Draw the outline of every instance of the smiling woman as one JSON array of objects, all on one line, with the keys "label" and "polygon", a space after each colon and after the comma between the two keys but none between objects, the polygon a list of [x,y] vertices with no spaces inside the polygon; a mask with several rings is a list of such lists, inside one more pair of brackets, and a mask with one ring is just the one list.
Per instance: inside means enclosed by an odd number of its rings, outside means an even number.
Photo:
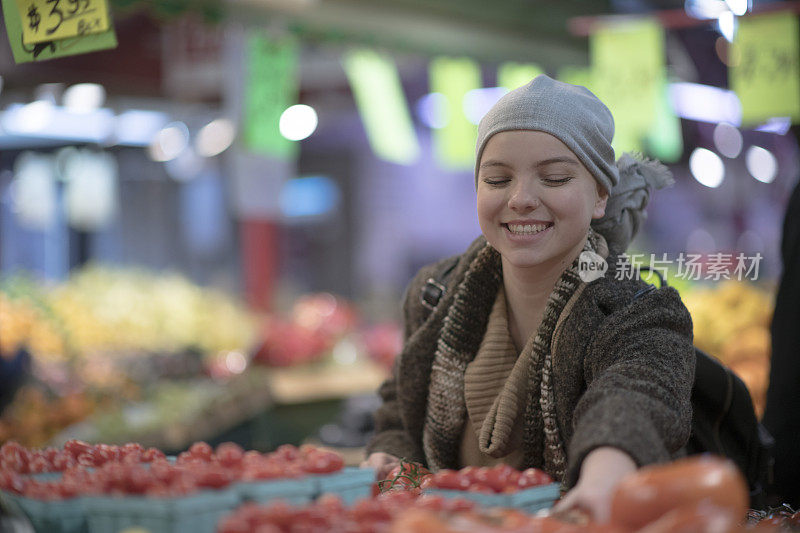
[{"label": "smiling woman", "polygon": [[[608,517],[611,494],[621,478],[638,467],[680,455],[690,433],[691,414],[690,395],[694,366],[691,319],[676,291],[667,287],[631,302],[647,284],[617,275],[625,268],[623,253],[639,226],[651,190],[672,182],[665,166],[624,155],[616,162],[611,145],[615,122],[605,105],[586,89],[539,76],[528,84],[503,96],[479,124],[475,171],[478,218],[482,234],[462,256],[423,268],[409,287],[404,305],[406,341],[393,376],[380,388],[384,403],[376,415],[377,434],[371,444],[368,464],[384,469],[402,457],[422,462],[433,470],[504,463],[520,468],[539,467],[570,489],[558,509],[584,508],[601,521]],[[428,279],[438,279],[444,265],[451,265],[443,295],[432,312],[418,300]],[[580,267],[592,264],[593,276],[581,276]]]},{"label": "smiling woman", "polygon": [[542,278],[551,270],[563,271],[582,250],[592,220],[604,216],[608,194],[563,142],[551,135],[540,131],[516,130],[497,133],[487,143],[479,171],[477,191],[477,213],[481,230],[486,239],[502,256],[504,272],[511,268],[524,269],[526,276]]}]

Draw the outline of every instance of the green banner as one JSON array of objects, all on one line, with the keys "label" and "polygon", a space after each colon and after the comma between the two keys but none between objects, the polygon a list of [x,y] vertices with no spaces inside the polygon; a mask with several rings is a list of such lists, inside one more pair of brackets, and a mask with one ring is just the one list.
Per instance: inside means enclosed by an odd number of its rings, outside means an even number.
[{"label": "green banner", "polygon": [[732,47],[733,66],[729,67],[730,86],[740,99],[742,110],[742,126],[752,126],[773,117],[791,117],[794,123],[800,122],[800,45],[798,41],[798,18],[792,13],[777,13],[739,18],[739,25]]},{"label": "green banner", "polygon": [[467,58],[452,58],[440,57],[434,59],[429,66],[430,91],[444,95],[447,105],[447,123],[445,127],[433,130],[433,138],[436,157],[443,167],[454,170],[470,169],[474,167],[474,153],[478,127],[470,123],[464,112],[463,105],[464,97],[467,92],[481,87],[481,74],[479,66],[475,61]]},{"label": "green banner", "polygon": [[663,28],[654,20],[646,19],[604,26],[591,36],[590,51],[592,66],[592,90],[610,109],[615,119],[616,132],[614,146],[616,151],[642,150],[642,137],[652,128],[659,109],[665,77],[664,42]]},{"label": "green banner", "polygon": [[418,142],[396,67],[392,59],[371,50],[362,49],[349,52],[344,57],[343,64],[371,146],[377,156],[391,162],[408,165],[417,160],[420,151]]},{"label": "green banner", "polygon": [[546,73],[538,65],[532,64],[527,64],[511,62],[506,62],[499,66],[497,77],[497,85],[507,89],[512,90],[521,86],[525,85],[538,75]]},{"label": "green banner", "polygon": [[558,69],[557,79],[566,83],[582,86],[592,91],[592,70],[588,67],[570,66],[566,66]]},{"label": "green banner", "polygon": [[[113,26],[104,32],[31,44],[23,44],[22,19],[15,0],[2,0],[2,7],[7,33],[15,63],[21,63],[39,61],[62,57],[87,53],[117,47],[117,42]],[[27,22],[33,24],[36,19],[32,19]]]},{"label": "green banner", "polygon": [[245,87],[243,121],[243,142],[245,147],[253,152],[284,158],[290,158],[296,156],[298,145],[282,136],[279,128],[280,117],[286,109],[297,102],[298,90],[297,68],[298,48],[297,42],[290,38],[279,40],[265,36],[260,32],[253,31],[246,36],[246,50],[247,82]]},{"label": "green banner", "polygon": [[647,147],[646,152],[651,155],[666,163],[676,163],[681,157],[684,149],[680,119],[675,113],[670,102],[668,92],[668,84],[665,79],[656,115],[652,128],[646,135],[645,142]]}]

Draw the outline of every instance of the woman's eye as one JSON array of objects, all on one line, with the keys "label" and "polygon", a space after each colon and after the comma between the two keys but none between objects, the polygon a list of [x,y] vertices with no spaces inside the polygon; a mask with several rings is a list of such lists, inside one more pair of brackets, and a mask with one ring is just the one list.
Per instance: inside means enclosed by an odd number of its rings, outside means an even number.
[{"label": "woman's eye", "polygon": [[489,185],[492,186],[500,186],[508,182],[510,178],[504,177],[492,177],[490,178],[484,178],[484,182]]},{"label": "woman's eye", "polygon": [[559,177],[546,177],[542,179],[544,183],[550,186],[555,186],[563,184],[571,180],[573,178],[570,176],[563,176]]}]

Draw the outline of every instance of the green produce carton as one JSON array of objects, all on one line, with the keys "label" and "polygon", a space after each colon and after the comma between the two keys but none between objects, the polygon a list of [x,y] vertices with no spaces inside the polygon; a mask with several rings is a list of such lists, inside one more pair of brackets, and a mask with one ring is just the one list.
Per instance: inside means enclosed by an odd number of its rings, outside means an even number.
[{"label": "green produce carton", "polygon": [[487,494],[475,492],[439,489],[429,489],[425,491],[427,494],[438,495],[448,498],[455,498],[471,500],[485,507],[495,507],[514,508],[531,513],[550,508],[560,496],[560,486],[557,482],[546,485],[524,489],[514,493]]},{"label": "green produce carton", "polygon": [[33,499],[0,490],[0,498],[13,509],[18,509],[28,518],[36,532],[61,533],[86,533],[88,529],[83,503],[84,498],[73,498],[65,500],[46,501]]},{"label": "green produce carton", "polygon": [[262,504],[269,503],[275,500],[282,500],[289,504],[300,505],[311,502],[316,495],[316,484],[310,475],[295,479],[282,479],[236,483],[233,487],[242,501],[251,501]]},{"label": "green produce carton", "polygon": [[179,498],[117,497],[83,497],[86,510],[89,533],[102,533],[115,532],[132,527],[140,527],[152,533],[214,533],[219,520],[238,506],[241,501],[237,491],[232,489],[205,491]]},{"label": "green produce carton", "polygon": [[315,487],[315,499],[323,494],[330,493],[339,496],[346,505],[350,505],[360,498],[371,496],[372,485],[376,482],[376,477],[374,469],[367,468],[346,467],[339,472],[330,474],[316,475],[312,477]]}]

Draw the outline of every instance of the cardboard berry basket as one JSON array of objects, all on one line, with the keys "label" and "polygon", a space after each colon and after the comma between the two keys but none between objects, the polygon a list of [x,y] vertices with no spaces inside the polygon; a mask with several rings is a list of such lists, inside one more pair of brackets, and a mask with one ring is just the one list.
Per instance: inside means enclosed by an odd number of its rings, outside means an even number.
[{"label": "cardboard berry basket", "polygon": [[151,533],[214,533],[219,519],[236,508],[241,502],[238,492],[232,488],[221,490],[208,490],[178,498],[152,498],[140,496],[112,497],[83,497],[88,525],[88,533],[103,533],[120,531],[132,527],[140,527]]},{"label": "cardboard berry basket", "polygon": [[88,529],[82,497],[63,500],[48,501],[32,499],[5,491],[0,491],[0,496],[5,504],[19,511],[27,517],[35,531],[53,533],[86,533]]},{"label": "cardboard berry basket", "polygon": [[560,496],[560,485],[555,483],[520,490],[513,493],[497,493],[493,494],[476,492],[432,488],[424,490],[426,494],[438,495],[448,498],[468,499],[475,502],[484,507],[497,507],[514,508],[530,513],[550,508]]},{"label": "cardboard berry basket", "polygon": [[371,495],[372,486],[375,482],[375,473],[374,469],[368,468],[344,467],[341,471],[329,474],[317,474],[312,477],[314,484],[314,497],[316,498],[324,494],[329,493],[335,494],[343,501],[345,505],[350,505],[360,498],[367,497]]},{"label": "cardboard berry basket", "polygon": [[291,479],[281,479],[245,482],[237,482],[232,487],[242,501],[251,501],[263,504],[280,499],[290,504],[297,505],[309,503],[314,499],[316,491],[316,484],[312,476],[307,475],[301,478]]}]

